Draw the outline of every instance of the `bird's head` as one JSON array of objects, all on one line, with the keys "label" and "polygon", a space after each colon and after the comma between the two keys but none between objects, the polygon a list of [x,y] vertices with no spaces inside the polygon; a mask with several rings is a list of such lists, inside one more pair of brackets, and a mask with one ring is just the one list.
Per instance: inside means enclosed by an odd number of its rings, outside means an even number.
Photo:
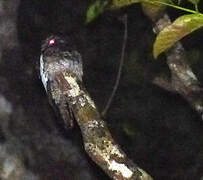
[{"label": "bird's head", "polygon": [[45,87],[46,89],[48,79],[50,79],[54,77],[57,73],[61,72],[65,72],[70,75],[75,76],[79,81],[83,81],[82,80],[83,73],[82,58],[80,54],[75,47],[73,39],[70,38],[72,37],[67,37],[55,35],[51,35],[42,42],[41,50],[40,63],[40,75],[42,80]]},{"label": "bird's head", "polygon": [[42,54],[46,55],[47,56],[54,56],[58,54],[60,52],[68,51],[71,52],[75,49],[76,49],[74,42],[73,42],[74,40],[70,37],[65,36],[65,37],[61,35],[51,35],[45,39],[42,43],[41,50]]}]

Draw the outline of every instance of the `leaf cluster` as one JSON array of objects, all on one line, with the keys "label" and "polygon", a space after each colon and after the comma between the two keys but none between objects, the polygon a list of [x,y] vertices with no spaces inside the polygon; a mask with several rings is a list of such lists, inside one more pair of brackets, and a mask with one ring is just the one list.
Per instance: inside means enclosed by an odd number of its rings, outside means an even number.
[{"label": "leaf cluster", "polygon": [[106,0],[97,0],[92,4],[90,5],[87,11],[86,20],[87,23],[91,22],[95,19],[102,13],[106,10],[110,10],[122,8],[129,5],[137,3],[141,3],[143,8],[143,10],[151,19],[155,19],[158,14],[166,7],[170,7],[182,10],[183,11],[187,12],[188,13],[179,17],[171,24],[165,27],[157,36],[153,46],[153,52],[154,58],[157,58],[161,53],[165,52],[173,46],[176,42],[180,40],[184,37],[190,34],[196,30],[202,27],[203,27],[203,14],[198,11],[198,6],[199,0],[188,0],[188,2],[192,3],[194,6],[194,10],[185,8],[180,5],[182,1],[180,0],[110,0],[112,1]]}]

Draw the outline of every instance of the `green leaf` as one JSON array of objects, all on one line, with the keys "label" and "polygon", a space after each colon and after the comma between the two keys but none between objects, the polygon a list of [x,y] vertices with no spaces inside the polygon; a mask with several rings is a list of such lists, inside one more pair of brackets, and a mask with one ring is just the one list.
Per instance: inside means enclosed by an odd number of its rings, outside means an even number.
[{"label": "green leaf", "polygon": [[191,2],[193,5],[194,3],[195,9],[198,13],[198,6],[199,0],[189,0],[187,1]]},{"label": "green leaf", "polygon": [[187,0],[190,2],[195,5],[199,3],[199,0]]},{"label": "green leaf", "polygon": [[199,28],[203,27],[203,15],[201,14],[192,14],[188,15],[184,15],[178,18],[170,25],[164,28],[157,36],[154,44],[153,53],[154,57],[157,58],[160,54],[164,52],[170,48],[178,41],[187,35],[191,33]]},{"label": "green leaf", "polygon": [[178,0],[178,5],[180,5],[182,0]]},{"label": "green leaf", "polygon": [[198,6],[199,0],[189,0],[187,1],[191,2],[193,5],[194,3],[195,9],[198,13]]},{"label": "green leaf", "polygon": [[191,13],[195,13],[195,14],[199,12],[197,11],[196,11],[189,9],[179,6],[176,5],[172,3],[168,3],[166,2],[170,0],[158,0],[160,1],[154,0],[143,0],[143,2],[145,2],[153,4],[159,4],[167,6],[178,9]]},{"label": "green leaf", "polygon": [[108,3],[108,1],[106,0],[107,1],[103,0],[97,0],[92,4],[90,5],[87,11],[86,18],[86,23],[88,23],[92,21],[96,18],[103,12],[105,8]]},{"label": "green leaf", "polygon": [[160,14],[161,13],[162,13],[166,6],[167,5],[161,4],[163,3],[167,3],[171,1],[169,0],[158,0],[160,1],[154,0],[142,0],[142,8],[144,13],[153,20],[155,20]]},{"label": "green leaf", "polygon": [[113,9],[120,8],[136,3],[138,3],[144,0],[112,0],[111,4],[111,8]]}]

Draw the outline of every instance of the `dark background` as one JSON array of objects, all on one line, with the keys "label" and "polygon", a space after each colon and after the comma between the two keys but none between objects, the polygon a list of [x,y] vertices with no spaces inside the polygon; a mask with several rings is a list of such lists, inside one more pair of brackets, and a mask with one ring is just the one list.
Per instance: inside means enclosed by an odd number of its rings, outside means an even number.
[{"label": "dark background", "polygon": [[[91,179],[105,180],[109,179],[86,155],[83,147],[79,128],[77,126],[68,132],[65,131],[60,120],[56,118],[52,109],[48,103],[47,97],[38,74],[38,69],[41,41],[50,34],[58,33],[75,37],[75,42],[83,57],[84,67],[84,82],[90,94],[95,101],[100,111],[103,110],[114,85],[119,65],[123,40],[124,26],[120,19],[126,12],[128,16],[128,33],[127,46],[121,80],[116,95],[105,119],[108,124],[113,136],[133,161],[150,174],[156,180],[199,180],[203,175],[203,124],[198,117],[197,113],[193,111],[185,100],[178,95],[170,93],[152,84],[151,80],[158,74],[170,74],[163,55],[159,60],[152,59],[152,47],[155,37],[152,31],[153,25],[149,19],[144,15],[141,8],[138,4],[119,10],[111,12],[107,11],[88,25],[84,25],[86,10],[92,1],[76,0],[22,0],[18,9],[17,25],[18,37],[21,49],[9,49],[4,51],[0,65],[0,91],[12,107],[12,111],[7,118],[6,123],[2,120],[0,129],[1,135],[1,144],[6,146],[10,154],[15,154],[23,163],[25,167],[36,179],[47,180],[87,180]],[[198,78],[203,84],[203,48],[202,44],[203,32],[201,28],[182,40],[188,57],[188,61]],[[166,9],[173,20],[184,13],[180,10]],[[186,7],[192,8],[190,4],[185,3]],[[24,179],[31,180],[30,176]]]}]

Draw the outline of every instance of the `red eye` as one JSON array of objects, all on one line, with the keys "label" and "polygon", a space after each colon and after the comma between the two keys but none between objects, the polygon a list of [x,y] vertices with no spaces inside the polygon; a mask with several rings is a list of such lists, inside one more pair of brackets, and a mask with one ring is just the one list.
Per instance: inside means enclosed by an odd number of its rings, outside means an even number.
[{"label": "red eye", "polygon": [[55,40],[53,39],[52,39],[49,41],[49,45],[51,45],[55,44]]}]

